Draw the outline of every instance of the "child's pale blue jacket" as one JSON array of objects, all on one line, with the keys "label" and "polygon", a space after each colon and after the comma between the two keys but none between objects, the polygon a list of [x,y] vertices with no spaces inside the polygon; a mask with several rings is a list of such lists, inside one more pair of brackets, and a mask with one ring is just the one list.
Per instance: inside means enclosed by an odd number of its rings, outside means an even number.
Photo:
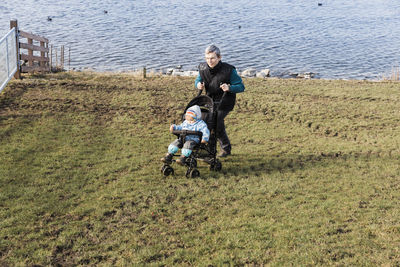
[{"label": "child's pale blue jacket", "polygon": [[[186,119],[184,122],[179,125],[173,125],[173,129],[176,130],[183,130],[198,131],[202,132],[202,140],[206,141],[207,142],[209,141],[210,133],[206,123],[202,120],[197,120],[193,123],[189,123]],[[199,136],[195,135],[187,135],[185,141],[191,140],[194,141],[198,143],[200,142],[200,140]]]}]

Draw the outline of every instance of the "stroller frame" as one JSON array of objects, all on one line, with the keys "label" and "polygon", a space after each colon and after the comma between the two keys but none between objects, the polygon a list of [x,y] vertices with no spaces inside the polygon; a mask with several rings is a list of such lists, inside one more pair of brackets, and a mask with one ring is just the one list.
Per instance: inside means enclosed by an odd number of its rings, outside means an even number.
[{"label": "stroller frame", "polygon": [[[218,126],[217,118],[218,118],[217,114],[220,104],[226,93],[225,92],[219,102],[215,102],[207,96],[201,96],[202,90],[200,90],[197,96],[189,102],[183,114],[185,114],[186,110],[193,105],[202,97],[207,99],[208,97],[210,102],[211,100],[212,106],[208,105],[200,106],[202,113],[203,118],[203,112],[208,114],[212,116],[212,126],[210,130],[210,135],[211,137],[208,144],[197,144],[193,150],[190,156],[186,158],[186,160],[184,164],[187,168],[186,175],[187,178],[194,178],[200,176],[200,172],[197,168],[197,161],[201,161],[206,163],[210,165],[210,170],[215,171],[221,171],[222,167],[222,163],[220,161],[217,157],[217,124]],[[175,135],[181,140],[182,145],[183,144],[187,135],[198,135],[201,141],[202,133],[198,131],[180,130],[175,130],[171,133]],[[161,169],[161,173],[165,176],[174,175],[174,170],[171,164],[177,161],[172,158],[172,163],[164,163]],[[202,153],[204,151],[208,154],[203,157]],[[172,157],[179,157],[182,155],[176,154]]]}]

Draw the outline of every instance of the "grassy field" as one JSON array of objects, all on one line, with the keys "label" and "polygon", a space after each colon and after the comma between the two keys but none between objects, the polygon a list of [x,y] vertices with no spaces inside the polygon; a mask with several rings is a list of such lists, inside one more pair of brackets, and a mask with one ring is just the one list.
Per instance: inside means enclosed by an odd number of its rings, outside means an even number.
[{"label": "grassy field", "polygon": [[246,92],[238,95],[237,108],[226,118],[234,155],[222,161],[222,172],[211,172],[206,165],[200,166],[201,178],[186,179],[184,167],[175,167],[175,176],[163,177],[160,172],[161,159],[174,136],[168,132],[169,124],[179,118],[188,101],[197,94],[193,90],[193,78],[175,77],[150,77],[146,79],[125,74],[60,73],[52,75],[26,77],[22,80],[12,80],[0,96],[0,265],[19,266],[68,266],[75,265],[126,266],[131,264],[162,266],[182,265],[209,266],[231,265],[312,266],[400,266],[400,83],[394,82],[258,79],[245,79]]}]

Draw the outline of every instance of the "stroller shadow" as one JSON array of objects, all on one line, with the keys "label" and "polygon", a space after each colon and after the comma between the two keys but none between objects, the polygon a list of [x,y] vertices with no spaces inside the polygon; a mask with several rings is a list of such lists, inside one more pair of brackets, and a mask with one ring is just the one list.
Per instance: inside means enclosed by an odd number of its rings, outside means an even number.
[{"label": "stroller shadow", "polygon": [[202,163],[199,169],[202,174],[200,175],[199,179],[219,179],[221,175],[228,176],[257,176],[276,173],[294,172],[328,164],[330,162],[341,161],[351,159],[358,159],[362,158],[366,160],[372,160],[375,158],[389,157],[388,156],[370,153],[360,152],[340,153],[342,152],[329,152],[325,153],[321,152],[320,154],[313,154],[301,155],[297,154],[269,155],[247,155],[235,154],[228,157],[220,159],[222,166],[222,171],[210,171],[208,175],[204,172],[205,165]]},{"label": "stroller shadow", "polygon": [[276,172],[294,172],[298,170],[303,170],[307,168],[311,168],[323,164],[324,159],[329,159],[336,160],[344,157],[343,155],[336,153],[325,155],[326,154],[318,155],[315,154],[303,155],[288,154],[280,156],[257,155],[255,156],[249,155],[239,160],[239,156],[234,155],[226,159],[222,160],[223,167],[222,169],[222,173],[232,175],[253,175],[257,176],[263,174],[268,174]]}]

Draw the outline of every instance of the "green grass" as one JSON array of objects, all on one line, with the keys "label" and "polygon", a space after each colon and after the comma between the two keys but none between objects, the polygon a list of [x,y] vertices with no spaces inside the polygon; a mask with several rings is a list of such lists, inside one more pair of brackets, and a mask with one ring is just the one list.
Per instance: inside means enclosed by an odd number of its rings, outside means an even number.
[{"label": "green grass", "polygon": [[20,266],[77,265],[123,266],[132,264],[217,266],[224,265],[260,265],[285,266],[289,265],[400,266],[400,112],[398,106],[400,99],[400,83],[394,82],[258,79],[245,79],[246,92],[239,95],[236,108],[226,119],[234,155],[222,161],[222,172],[211,172],[206,165],[200,165],[201,178],[186,179],[184,167],[175,166],[175,176],[163,177],[160,172],[160,159],[166,152],[167,146],[175,137],[168,132],[170,123],[179,118],[188,101],[195,96],[192,77],[150,77],[146,79],[124,74],[97,74],[85,72],[26,77],[22,80],[12,80],[0,96],[0,265]]}]

